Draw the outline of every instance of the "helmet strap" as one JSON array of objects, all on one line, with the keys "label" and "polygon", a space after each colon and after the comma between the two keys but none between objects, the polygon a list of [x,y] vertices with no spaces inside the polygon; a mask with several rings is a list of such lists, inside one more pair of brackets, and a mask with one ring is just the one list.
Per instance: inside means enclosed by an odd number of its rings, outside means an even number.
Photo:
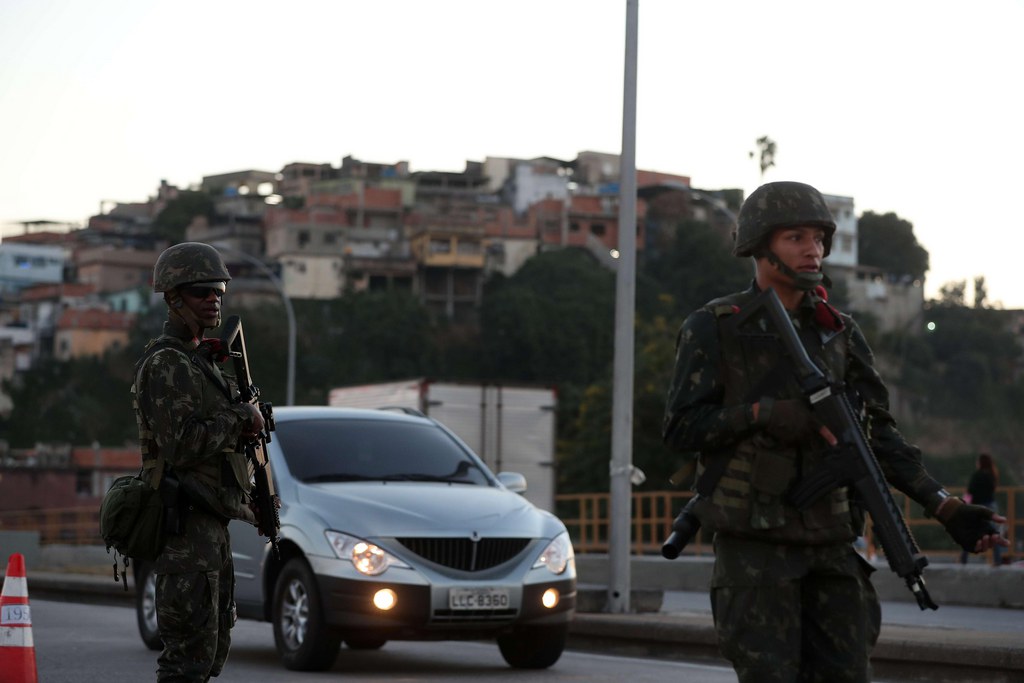
[{"label": "helmet strap", "polygon": [[798,272],[794,270],[781,261],[772,251],[766,249],[765,256],[769,263],[771,264],[790,279],[796,289],[804,291],[811,291],[817,286],[821,284],[824,278],[824,273],[820,270],[814,273],[802,272]]},{"label": "helmet strap", "polygon": [[[198,340],[203,338],[203,331],[206,327],[189,307],[185,306],[180,294],[176,289],[171,292],[165,293],[165,299],[169,307],[169,316],[176,317],[183,322],[192,334],[194,338]],[[218,312],[216,323],[208,328],[212,329],[218,327],[221,323],[221,316]]]}]

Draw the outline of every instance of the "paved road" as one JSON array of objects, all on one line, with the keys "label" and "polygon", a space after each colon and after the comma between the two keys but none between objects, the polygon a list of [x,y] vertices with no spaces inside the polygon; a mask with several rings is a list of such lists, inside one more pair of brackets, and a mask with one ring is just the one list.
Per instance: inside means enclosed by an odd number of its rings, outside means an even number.
[{"label": "paved road", "polygon": [[[632,683],[736,683],[736,676],[729,667],[707,664],[568,652],[550,670],[525,672],[507,667],[494,643],[486,642],[392,642],[373,652],[342,650],[331,672],[301,673],[284,670],[277,658],[270,624],[241,620],[234,629],[232,653],[226,668],[216,683],[291,683],[308,680],[368,680],[389,682],[494,681],[529,681],[533,683],[617,683],[628,680]],[[86,604],[34,599],[31,606],[39,679],[48,683],[134,683],[154,680],[156,653],[145,648],[137,636],[134,611],[126,606]]]}]

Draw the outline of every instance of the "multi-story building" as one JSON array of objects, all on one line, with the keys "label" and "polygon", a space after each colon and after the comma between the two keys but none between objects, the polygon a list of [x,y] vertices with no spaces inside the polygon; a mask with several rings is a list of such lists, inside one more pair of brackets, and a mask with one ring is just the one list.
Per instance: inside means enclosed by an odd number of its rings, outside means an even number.
[{"label": "multi-story building", "polygon": [[527,161],[519,161],[512,166],[508,177],[502,186],[501,197],[512,206],[517,215],[523,215],[536,203],[547,200],[564,200],[570,195],[571,173],[571,166],[565,162],[549,158],[540,158]]},{"label": "multi-story building", "polygon": [[273,195],[277,192],[278,179],[280,174],[274,172],[248,169],[240,171],[204,176],[201,183],[201,190],[215,197],[246,197],[263,198]]},{"label": "multi-story building", "polygon": [[35,342],[35,334],[30,328],[19,326],[0,326],[0,415],[7,416],[13,407],[11,399],[3,390],[4,383],[12,379],[16,373],[28,370],[31,366],[33,358]]},{"label": "multi-story building", "polygon": [[258,216],[226,214],[218,213],[212,221],[205,216],[196,216],[187,228],[185,234],[186,240],[206,243],[226,247],[225,260],[231,259],[231,252],[241,252],[253,257],[261,257],[264,253],[264,219],[262,213]]},{"label": "multi-story building", "polygon": [[831,250],[828,260],[829,266],[855,267],[858,263],[858,243],[857,220],[854,210],[854,201],[852,197],[832,195],[823,195],[827,206],[836,223],[836,230],[833,237]]},{"label": "multi-story building", "polygon": [[0,245],[0,293],[12,294],[27,286],[43,283],[58,283],[63,281],[67,257],[67,252],[63,247],[23,243],[14,241],[4,240]]},{"label": "multi-story building", "polygon": [[403,198],[401,190],[372,187],[357,183],[357,191],[351,194],[315,194],[305,198],[305,208],[295,209],[279,206],[268,210],[266,222],[267,257],[276,260],[281,265],[281,277],[288,295],[297,298],[332,298],[342,295],[346,289],[356,290],[384,286],[410,287],[415,269],[403,230]]},{"label": "multi-story building", "polygon": [[19,322],[30,330],[33,336],[32,359],[53,357],[57,323],[64,310],[82,307],[96,300],[96,287],[90,284],[74,283],[37,284],[22,290],[19,299]]},{"label": "multi-story building", "polygon": [[158,250],[143,250],[115,247],[110,245],[81,249],[75,253],[74,261],[77,272],[77,279],[80,283],[92,285],[97,293],[115,292],[136,288],[144,288],[150,286],[152,279],[153,267],[160,253]]},{"label": "multi-story building", "polygon": [[129,332],[135,320],[135,314],[111,311],[100,308],[86,308],[82,309],[65,309],[57,320],[54,347],[54,357],[58,360],[64,361],[76,358],[101,355],[107,351],[127,348],[129,340]]},{"label": "multi-story building", "polygon": [[406,232],[417,271],[415,290],[426,306],[437,314],[457,322],[473,321],[480,303],[486,262],[486,224],[490,221],[500,220],[493,208],[470,199],[455,199],[447,198],[442,201],[418,203],[416,208],[406,218]]},{"label": "multi-story building", "polygon": [[277,193],[285,198],[286,203],[288,199],[305,197],[311,194],[313,184],[323,180],[327,180],[337,177],[337,169],[328,163],[293,162],[284,166],[279,175],[277,189]]}]

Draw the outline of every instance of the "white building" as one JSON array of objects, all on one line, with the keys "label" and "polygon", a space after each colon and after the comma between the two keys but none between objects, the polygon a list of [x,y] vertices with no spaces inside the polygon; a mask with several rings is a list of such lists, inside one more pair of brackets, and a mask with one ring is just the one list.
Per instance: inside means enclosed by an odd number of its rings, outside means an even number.
[{"label": "white building", "polygon": [[63,247],[12,242],[0,243],[0,291],[7,293],[15,292],[26,286],[43,283],[62,283],[67,256]]},{"label": "white building", "polygon": [[831,252],[827,260],[826,265],[853,267],[858,266],[858,243],[857,220],[854,210],[854,199],[850,197],[831,195],[824,195],[825,201],[836,223],[837,228],[833,238]]}]

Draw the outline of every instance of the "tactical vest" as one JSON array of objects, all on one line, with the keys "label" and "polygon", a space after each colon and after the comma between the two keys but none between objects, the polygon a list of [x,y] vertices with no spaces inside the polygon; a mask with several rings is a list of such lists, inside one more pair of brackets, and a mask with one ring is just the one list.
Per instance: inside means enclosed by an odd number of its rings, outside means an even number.
[{"label": "tactical vest", "polygon": [[[856,535],[845,488],[837,488],[802,513],[787,502],[786,493],[802,474],[817,466],[825,453],[825,442],[817,437],[804,443],[783,445],[762,429],[757,429],[730,448],[719,452],[703,453],[698,468],[699,477],[707,458],[728,458],[726,469],[709,499],[698,505],[696,512],[703,526],[714,532],[784,543],[807,544],[852,540]],[[780,343],[762,321],[752,320],[740,331],[730,322],[734,313],[755,295],[746,291],[712,301],[704,307],[715,315],[721,351],[719,373],[724,385],[724,407],[751,404],[766,396],[778,399],[799,398],[801,393]],[[837,333],[823,334],[811,320],[811,315],[798,315],[794,322],[811,357],[833,383],[843,381],[851,326]]]},{"label": "tactical vest", "polygon": [[[162,460],[158,460],[158,447],[152,430],[138,403],[137,388],[141,383],[148,361],[157,353],[173,353],[181,356],[181,361],[191,364],[203,373],[205,381],[199,382],[200,398],[199,416],[208,417],[230,407],[230,386],[221,375],[215,364],[206,360],[176,337],[163,335],[148,346],[137,367],[136,378],[131,388],[132,403],[136,418],[143,464],[143,479],[152,483],[168,473],[164,471],[174,460],[166,451]],[[244,494],[252,489],[245,456],[232,446],[223,449],[223,458],[210,458],[195,467],[174,470],[172,475],[178,479],[190,503],[224,520],[236,518],[245,502]]]}]

